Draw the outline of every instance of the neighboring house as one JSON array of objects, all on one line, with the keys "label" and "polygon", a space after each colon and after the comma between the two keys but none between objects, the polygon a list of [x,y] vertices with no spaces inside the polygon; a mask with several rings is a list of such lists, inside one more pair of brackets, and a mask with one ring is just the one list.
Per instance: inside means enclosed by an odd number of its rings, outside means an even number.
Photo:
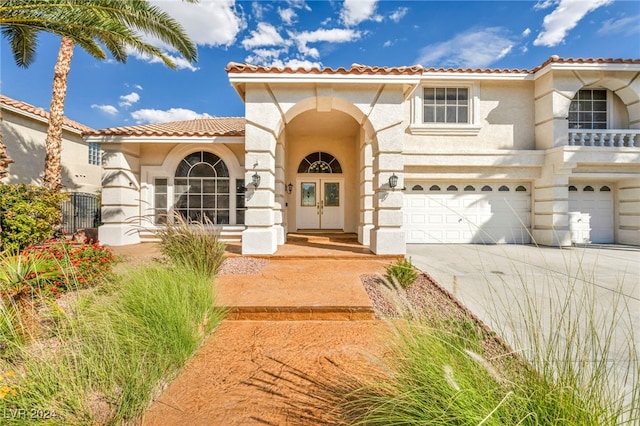
[{"label": "neighboring house", "polygon": [[407,243],[525,243],[560,246],[589,242],[640,245],[640,60],[568,59],[553,57],[533,70],[453,69],[353,66],[349,69],[295,70],[230,63],[227,68],[229,80],[247,106],[245,118],[218,118],[107,129],[87,133],[87,141],[101,143],[106,155],[103,185],[103,223],[99,240],[114,245],[140,242],[141,228],[153,228],[175,212],[194,219],[208,218],[227,232],[241,233],[243,254],[272,254],[286,241],[287,233],[301,229],[335,230],[356,233],[360,242],[378,254],[404,254]]},{"label": "neighboring house", "polygon": [[[29,104],[0,95],[0,104],[2,120],[0,130],[10,158],[15,162],[9,166],[8,175],[2,182],[9,184],[23,183],[41,185],[44,172],[45,152],[45,143],[48,125],[48,112]],[[62,144],[62,183],[64,191],[75,192],[98,193],[101,188],[101,154],[99,144],[87,144],[83,139],[82,134],[94,131],[89,127],[66,118],[63,123]]]}]

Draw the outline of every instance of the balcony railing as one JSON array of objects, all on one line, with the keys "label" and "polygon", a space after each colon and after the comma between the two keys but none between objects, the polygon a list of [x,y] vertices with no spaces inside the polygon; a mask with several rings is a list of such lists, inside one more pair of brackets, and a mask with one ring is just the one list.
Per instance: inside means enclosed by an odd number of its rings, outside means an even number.
[{"label": "balcony railing", "polygon": [[620,130],[616,129],[612,130],[570,129],[569,131],[568,146],[575,146],[602,147],[640,147],[640,130],[632,129],[628,129]]}]

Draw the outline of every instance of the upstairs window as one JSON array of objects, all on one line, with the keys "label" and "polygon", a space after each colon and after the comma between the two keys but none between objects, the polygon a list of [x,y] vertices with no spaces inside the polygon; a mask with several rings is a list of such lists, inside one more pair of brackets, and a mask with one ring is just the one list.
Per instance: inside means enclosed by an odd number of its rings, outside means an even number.
[{"label": "upstairs window", "polygon": [[579,90],[571,102],[569,110],[569,129],[607,129],[607,90],[590,90]]},{"label": "upstairs window", "polygon": [[102,166],[102,156],[100,144],[93,142],[88,142],[88,163],[91,165],[97,165]]},{"label": "upstairs window", "polygon": [[469,88],[437,88],[425,87],[423,96],[424,108],[423,119],[424,123],[469,123]]}]

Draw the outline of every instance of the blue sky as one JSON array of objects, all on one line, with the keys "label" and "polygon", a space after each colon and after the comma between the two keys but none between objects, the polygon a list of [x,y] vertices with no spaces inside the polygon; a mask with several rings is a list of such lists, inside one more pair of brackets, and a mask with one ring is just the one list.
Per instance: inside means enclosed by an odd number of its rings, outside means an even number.
[{"label": "blue sky", "polygon": [[[427,67],[481,68],[535,68],[552,55],[568,57],[640,58],[640,0],[448,1],[378,1],[374,0],[320,1],[262,1],[202,0],[195,5],[175,0],[152,0],[182,24],[191,38],[197,43],[199,59],[194,65],[176,57],[179,69],[174,71],[155,61],[132,53],[126,64],[95,60],[77,47],[72,62],[65,112],[68,117],[97,129],[162,121],[184,120],[204,116],[244,116],[244,105],[228,82],[224,66],[231,61],[273,66],[348,67],[354,63],[378,66],[399,66],[421,64]],[[26,69],[16,67],[6,42],[3,38],[0,45],[0,91],[7,96],[48,109],[51,95],[51,83],[59,42],[55,36],[43,35],[40,39],[35,63]]]}]

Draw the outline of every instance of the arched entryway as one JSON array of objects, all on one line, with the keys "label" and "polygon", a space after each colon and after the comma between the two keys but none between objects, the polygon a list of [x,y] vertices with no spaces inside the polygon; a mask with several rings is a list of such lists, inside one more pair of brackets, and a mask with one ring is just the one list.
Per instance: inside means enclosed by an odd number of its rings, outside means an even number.
[{"label": "arched entryway", "polygon": [[362,190],[358,171],[363,167],[360,159],[358,142],[362,129],[351,116],[339,111],[324,112],[308,111],[298,115],[286,126],[283,141],[286,163],[284,169],[287,189],[291,183],[291,192],[285,193],[286,225],[286,232],[306,230],[336,231],[348,233],[357,233]]}]

